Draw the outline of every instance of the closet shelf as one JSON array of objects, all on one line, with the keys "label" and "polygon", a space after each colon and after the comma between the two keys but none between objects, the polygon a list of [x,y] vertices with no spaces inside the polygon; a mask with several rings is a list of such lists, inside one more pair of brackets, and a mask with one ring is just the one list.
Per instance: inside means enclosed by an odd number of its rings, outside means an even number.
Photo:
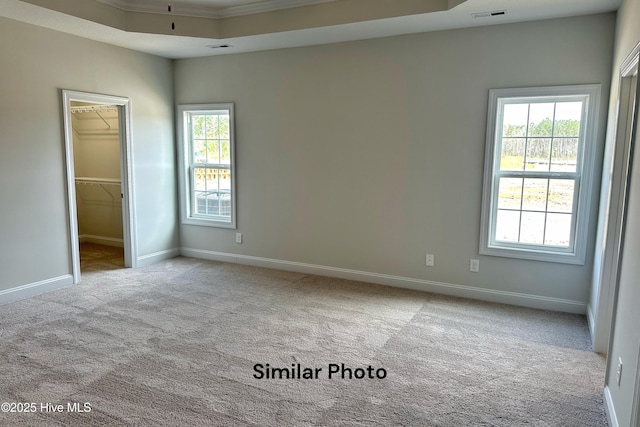
[{"label": "closet shelf", "polygon": [[78,183],[87,184],[120,185],[121,181],[118,179],[101,178],[85,177],[76,177],[74,182]]},{"label": "closet shelf", "polygon": [[104,185],[120,185],[121,181],[117,179],[102,178],[84,177],[75,177],[75,184],[92,185],[98,185],[108,194],[111,199],[112,203],[114,203],[115,199],[113,195]]},{"label": "closet shelf", "polygon": [[119,136],[119,129],[93,129],[81,130],[74,126],[73,128],[76,133],[80,136]]},{"label": "closet shelf", "polygon": [[89,105],[71,106],[69,110],[73,113],[80,113],[101,112],[118,112],[118,106],[114,105],[104,105],[100,104],[98,105]]}]

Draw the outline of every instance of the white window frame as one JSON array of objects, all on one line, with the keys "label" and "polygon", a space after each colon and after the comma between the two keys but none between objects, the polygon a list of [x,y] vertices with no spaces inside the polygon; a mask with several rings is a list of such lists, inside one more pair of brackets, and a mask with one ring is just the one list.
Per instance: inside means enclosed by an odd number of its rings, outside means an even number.
[{"label": "white window frame", "polygon": [[[600,84],[595,85],[583,85],[497,89],[490,90],[489,95],[481,221],[480,254],[487,255],[552,262],[584,265],[587,251],[587,239],[590,209],[590,198],[592,194],[597,128],[598,109],[600,102]],[[584,101],[575,178],[574,208],[569,248],[563,248],[555,246],[496,241],[495,236],[498,196],[498,175],[501,152],[498,148],[502,137],[502,114],[504,105],[515,102],[535,102],[537,97],[549,102],[579,99]]]},{"label": "white window frame", "polygon": [[[176,109],[177,113],[178,149],[180,211],[182,224],[205,226],[236,229],[236,197],[235,154],[235,134],[234,103],[212,103],[210,104],[186,104],[178,105]],[[193,206],[195,194],[192,172],[193,168],[198,166],[194,161],[190,119],[192,115],[207,114],[215,111],[228,111],[229,115],[230,167],[231,187],[231,217],[197,214]]]}]

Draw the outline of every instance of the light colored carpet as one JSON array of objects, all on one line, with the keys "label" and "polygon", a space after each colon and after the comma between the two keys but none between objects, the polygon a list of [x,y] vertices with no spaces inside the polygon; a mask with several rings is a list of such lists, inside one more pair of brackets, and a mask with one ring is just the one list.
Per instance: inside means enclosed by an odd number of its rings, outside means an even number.
[{"label": "light colored carpet", "polygon": [[[0,307],[0,401],[38,404],[35,413],[0,413],[1,426],[45,425],[304,426],[606,426],[603,404],[604,358],[591,352],[585,317],[446,297],[349,281],[178,257],[146,268],[85,271],[82,284]],[[321,368],[318,379],[255,379],[253,366],[257,363],[283,369],[299,363],[302,367]],[[328,364],[387,370],[385,379],[328,379]],[[44,413],[39,405],[47,402],[64,405],[63,413]],[[68,412],[67,403],[89,403],[90,412]]]}]

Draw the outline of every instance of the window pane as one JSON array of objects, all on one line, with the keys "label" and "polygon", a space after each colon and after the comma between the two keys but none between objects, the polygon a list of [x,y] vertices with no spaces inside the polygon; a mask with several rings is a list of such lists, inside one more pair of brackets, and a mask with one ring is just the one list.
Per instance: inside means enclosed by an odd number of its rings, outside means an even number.
[{"label": "window pane", "polygon": [[579,137],[583,103],[581,102],[560,102],[556,104],[554,136]]},{"label": "window pane", "polygon": [[555,103],[531,103],[529,110],[529,120],[528,135],[529,137],[536,136],[548,137],[552,136],[552,132]]},{"label": "window pane", "polygon": [[218,193],[219,189],[219,171],[215,169],[208,168],[206,171],[206,190],[211,193],[212,192]]},{"label": "window pane", "polygon": [[524,180],[523,199],[522,208],[523,210],[542,211],[546,210],[548,179],[540,179],[528,178]]},{"label": "window pane", "polygon": [[204,140],[193,140],[193,163],[206,163],[206,145]]},{"label": "window pane", "polygon": [[212,139],[217,138],[217,116],[213,115],[210,115],[206,116],[206,136],[208,139]]},{"label": "window pane", "polygon": [[573,212],[574,192],[574,186],[575,182],[573,180],[563,179],[551,179],[549,185],[549,193],[547,210],[550,212],[564,212],[569,213]]},{"label": "window pane", "polygon": [[217,215],[226,216],[231,216],[231,177],[230,170],[226,169],[216,169],[218,191],[215,195],[215,208],[217,208]]},{"label": "window pane", "polygon": [[227,216],[231,216],[231,173],[229,169],[206,168],[196,168],[196,177],[198,177],[196,187],[197,190],[205,190],[195,192],[196,202],[196,213],[204,215]]},{"label": "window pane", "polygon": [[206,174],[206,183],[208,191],[218,191],[221,189],[230,189],[230,171],[227,169],[220,169],[208,168]]},{"label": "window pane", "polygon": [[205,128],[205,116],[201,115],[192,115],[192,128],[193,138],[198,139],[203,139],[206,137]]},{"label": "window pane", "polygon": [[526,157],[526,170],[531,171],[549,171],[549,165],[551,145],[551,139],[547,138],[534,138],[527,141]]},{"label": "window pane", "polygon": [[525,142],[525,138],[504,138],[502,141],[502,145],[500,169],[503,170],[523,170],[524,166]]},{"label": "window pane", "polygon": [[219,179],[220,189],[222,193],[229,193],[231,190],[231,175],[230,170],[226,169],[219,169]]},{"label": "window pane", "polygon": [[230,133],[229,126],[230,116],[228,115],[220,115],[219,118],[219,124],[218,137],[221,139],[229,139],[230,137]]},{"label": "window pane", "polygon": [[520,225],[520,211],[498,210],[497,212],[496,227],[495,238],[497,241],[518,242]]},{"label": "window pane", "polygon": [[571,222],[572,218],[572,214],[557,214],[551,213],[547,215],[547,220],[545,238],[544,244],[565,247],[569,247],[570,243]]},{"label": "window pane", "polygon": [[522,212],[522,222],[521,227],[520,242],[534,244],[543,244],[545,228],[545,213],[541,212]]},{"label": "window pane", "polygon": [[195,197],[194,204],[194,208],[196,213],[201,215],[205,215],[207,213],[206,210],[206,192],[195,191],[194,195],[194,199]]},{"label": "window pane", "polygon": [[503,112],[503,128],[502,135],[505,137],[522,137],[526,136],[526,131],[528,116],[528,104],[505,104]]},{"label": "window pane", "polygon": [[500,178],[499,188],[498,209],[512,209],[521,210],[521,202],[523,179],[521,178]]},{"label": "window pane", "polygon": [[213,141],[208,141],[207,144],[207,163],[217,164],[220,162],[219,155],[219,141],[215,140]]},{"label": "window pane", "polygon": [[220,163],[223,164],[229,164],[231,163],[230,148],[230,141],[226,140],[222,140],[221,142],[220,140]]},{"label": "window pane", "polygon": [[554,126],[554,137],[569,137],[578,138],[580,131],[580,120],[560,120],[556,119]]},{"label": "window pane", "polygon": [[578,149],[578,138],[560,138],[553,140],[552,151],[552,156],[551,171],[558,172],[576,172]]},{"label": "window pane", "polygon": [[207,197],[207,208],[210,215],[214,215],[218,216],[229,217],[231,216],[231,199],[229,194],[220,194],[217,193],[213,194],[209,194]]},{"label": "window pane", "polygon": [[206,178],[205,180],[206,173],[206,169],[204,168],[194,168],[194,189],[198,191],[205,191],[206,189]]},{"label": "window pane", "polygon": [[231,190],[231,175],[230,170],[226,169],[221,169],[207,168],[206,175],[206,190],[208,191],[227,193]]}]

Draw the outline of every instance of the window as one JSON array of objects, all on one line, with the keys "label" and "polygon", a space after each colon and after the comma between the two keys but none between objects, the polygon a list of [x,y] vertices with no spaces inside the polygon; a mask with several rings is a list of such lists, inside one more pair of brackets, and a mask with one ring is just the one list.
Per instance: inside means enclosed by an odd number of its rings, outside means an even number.
[{"label": "window", "polygon": [[592,178],[596,112],[599,101],[599,84],[541,88],[490,90],[480,246],[481,254],[577,264],[584,264],[586,251],[586,239]]},{"label": "window", "polygon": [[181,214],[182,222],[186,224],[235,228],[235,178],[234,155],[234,123],[233,104],[223,104],[191,105],[178,105],[179,146]]}]

